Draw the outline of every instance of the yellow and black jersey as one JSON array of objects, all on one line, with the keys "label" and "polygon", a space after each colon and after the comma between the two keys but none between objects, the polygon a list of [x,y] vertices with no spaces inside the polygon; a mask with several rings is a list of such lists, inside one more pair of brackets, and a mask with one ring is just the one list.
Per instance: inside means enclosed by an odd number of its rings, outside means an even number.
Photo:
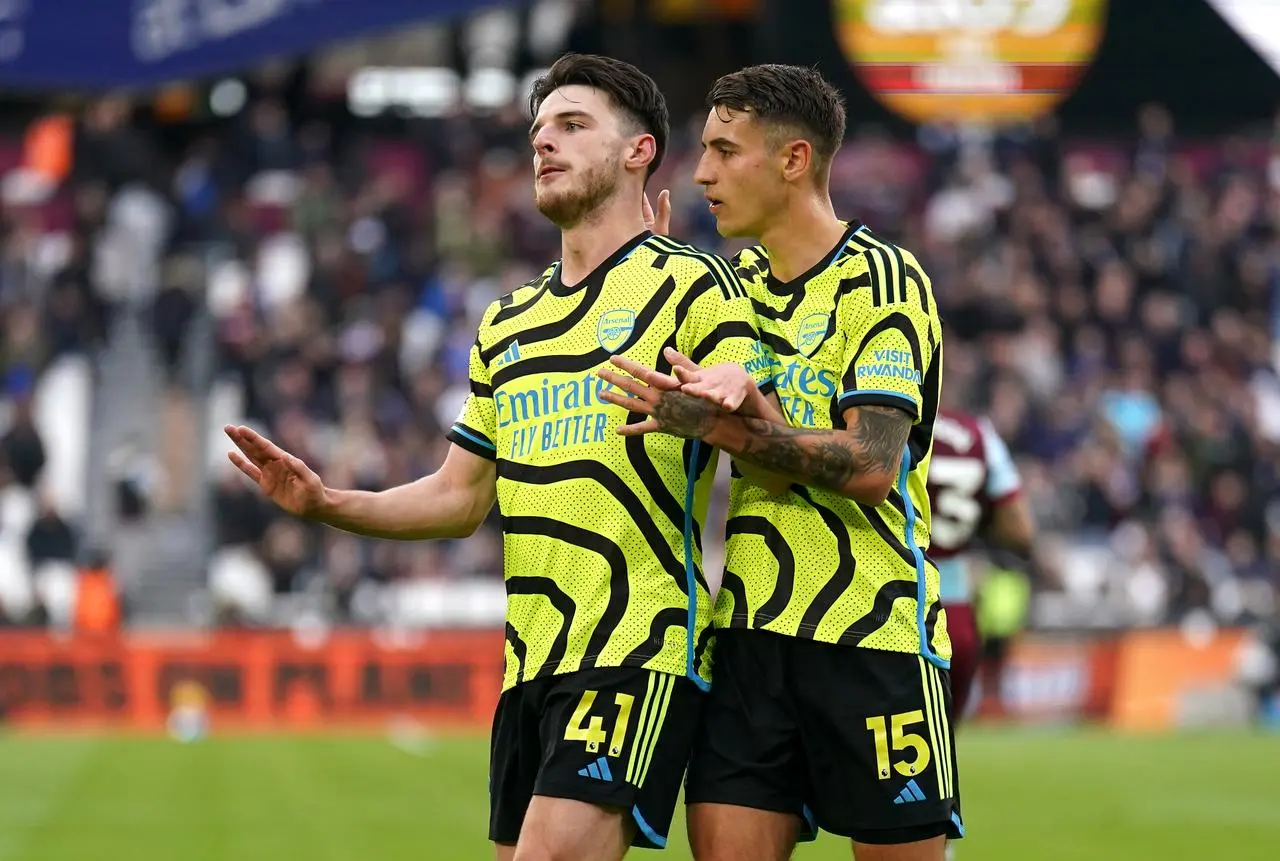
[{"label": "yellow and black jersey", "polygon": [[812,269],[787,284],[772,277],[764,248],[745,249],[734,260],[735,269],[752,296],[763,340],[777,357],[774,382],[787,419],[794,427],[843,429],[845,409],[865,405],[894,405],[910,414],[914,422],[896,486],[885,502],[873,508],[824,489],[794,485],[786,496],[774,497],[738,477],[732,485],[725,577],[715,610],[716,625],[758,628],[814,640],[920,654],[944,667],[949,663],[950,643],[939,607],[937,568],[924,556],[929,543],[930,513],[926,482],[942,369],[941,326],[928,278],[912,254],[881,239],[864,226],[852,223],[836,248]]},{"label": "yellow and black jersey", "polygon": [[608,384],[595,375],[615,353],[667,372],[663,348],[670,345],[702,364],[733,362],[745,365],[763,387],[771,385],[771,359],[760,343],[751,302],[726,260],[645,232],[634,238],[574,287],[563,283],[558,264],[492,305],[484,315],[470,359],[471,394],[448,438],[471,452],[497,461],[497,495],[504,528],[505,575],[508,598],[505,690],[521,681],[594,667],[628,666],[686,675],[705,686],[709,678],[705,651],[712,608],[701,566],[701,533],[714,473],[714,453],[707,445],[658,433],[628,438],[615,433],[620,425],[644,419],[599,398]]}]

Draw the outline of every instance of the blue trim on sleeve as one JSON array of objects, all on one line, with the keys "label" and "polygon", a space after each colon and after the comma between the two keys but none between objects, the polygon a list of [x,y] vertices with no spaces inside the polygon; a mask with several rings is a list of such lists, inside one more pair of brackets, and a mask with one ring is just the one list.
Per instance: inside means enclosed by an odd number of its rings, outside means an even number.
[{"label": "blue trim on sleeve", "polygon": [[698,595],[693,550],[694,504],[696,475],[695,471],[702,444],[701,440],[694,440],[691,448],[684,504],[684,520],[683,537],[686,578],[688,588],[687,621],[687,652],[686,675],[701,691],[709,691],[710,685],[699,674],[694,663],[695,647],[695,635]]},{"label": "blue trim on sleeve", "polygon": [[932,649],[928,641],[925,609],[927,594],[926,568],[924,555],[915,540],[914,531],[916,520],[915,507],[911,500],[908,487],[908,477],[910,469],[911,457],[909,447],[904,447],[899,473],[898,490],[904,503],[905,513],[905,544],[914,557],[917,580],[917,622],[919,634],[919,653],[932,664],[942,669],[950,669],[950,661],[939,657]]},{"label": "blue trim on sleeve", "polygon": [[450,429],[455,432],[480,446],[484,447],[496,452],[496,446],[492,443],[469,432],[458,425],[455,425]]},{"label": "blue trim on sleeve", "polygon": [[843,402],[846,398],[861,395],[889,396],[900,399],[909,404],[910,408],[913,412],[918,408],[915,400],[909,396],[899,392],[887,390],[871,389],[857,389],[855,390],[849,390],[839,395],[838,402]]}]

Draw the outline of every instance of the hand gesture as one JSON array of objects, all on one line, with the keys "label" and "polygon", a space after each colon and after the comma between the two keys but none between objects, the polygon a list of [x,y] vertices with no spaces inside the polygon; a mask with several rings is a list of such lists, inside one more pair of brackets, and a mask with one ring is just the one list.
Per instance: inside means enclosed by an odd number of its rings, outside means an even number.
[{"label": "hand gesture", "polygon": [[673,348],[669,347],[664,350],[664,357],[672,364],[674,374],[681,383],[681,392],[709,401],[727,412],[736,412],[756,387],[755,382],[745,368],[735,363],[723,363],[707,368],[703,368]]},{"label": "hand gesture", "polygon": [[616,388],[599,392],[600,399],[648,417],[642,421],[618,427],[618,433],[624,435],[640,435],[653,432],[662,432],[682,438],[697,439],[708,433],[714,425],[719,410],[715,405],[679,391],[681,383],[674,377],[645,367],[623,356],[612,356],[610,362],[631,376],[625,376],[604,368],[597,371],[598,375]]},{"label": "hand gesture", "polygon": [[311,517],[322,508],[326,496],[325,487],[319,476],[302,461],[248,427],[227,425],[223,430],[239,450],[228,451],[229,460],[243,473],[256,483],[264,494],[284,510],[301,517]]},{"label": "hand gesture", "polygon": [[658,205],[656,214],[650,203],[647,193],[643,196],[642,212],[644,223],[647,230],[658,235],[669,235],[671,212],[670,194],[669,190],[664,189],[658,193],[657,199]]}]

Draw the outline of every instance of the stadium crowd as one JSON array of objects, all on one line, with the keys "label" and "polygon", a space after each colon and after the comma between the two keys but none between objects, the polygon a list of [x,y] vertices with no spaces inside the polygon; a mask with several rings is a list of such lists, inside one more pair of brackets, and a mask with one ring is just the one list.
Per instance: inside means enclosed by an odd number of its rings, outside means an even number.
[{"label": "stadium crowd", "polygon": [[[979,142],[940,128],[907,142],[858,126],[832,167],[837,209],[915,251],[929,269],[946,326],[945,399],[986,410],[1015,453],[1045,539],[1036,566],[1041,589],[1060,594],[1063,617],[1096,621],[1102,606],[1118,624],[1178,620],[1197,610],[1229,622],[1272,612],[1280,582],[1280,392],[1273,316],[1280,245],[1280,150],[1266,138],[1227,138],[1208,144],[1182,141],[1164,109],[1148,105],[1123,142],[1066,140],[1050,120]],[[113,205],[142,188],[165,208],[165,254],[149,303],[156,354],[176,384],[191,320],[207,311],[217,327],[219,418],[257,425],[337,485],[378,489],[434,470],[448,447],[443,435],[466,396],[467,356],[480,315],[491,300],[534,276],[559,253],[557,233],[533,208],[525,118],[520,110],[414,121],[399,133],[291,117],[284,101],[269,91],[256,95],[230,134],[200,138],[179,151],[112,101],[87,114],[63,188],[33,210],[6,184],[0,265],[0,365],[5,486],[38,495],[42,444],[26,409],[34,379],[59,354],[95,351],[123,294],[111,261]],[[212,588],[230,611],[248,594],[326,593],[356,619],[376,618],[381,583],[496,576],[502,551],[496,525],[467,542],[404,544],[365,541],[299,524],[265,503],[224,463],[212,473],[218,534]],[[674,128],[671,152],[651,187],[673,190],[673,233],[704,247],[724,247],[691,179],[702,117]],[[75,557],[72,528],[47,505],[43,517],[25,519],[27,553]],[[181,272],[185,249],[212,245],[224,251],[204,290]],[[60,237],[59,254],[48,255],[50,234]]]}]

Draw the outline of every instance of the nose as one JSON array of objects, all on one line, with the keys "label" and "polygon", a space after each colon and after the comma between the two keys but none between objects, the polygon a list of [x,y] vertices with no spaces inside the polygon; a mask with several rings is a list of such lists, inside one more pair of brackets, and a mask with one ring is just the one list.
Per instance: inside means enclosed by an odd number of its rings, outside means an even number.
[{"label": "nose", "polygon": [[555,145],[554,136],[549,126],[543,126],[534,137],[532,141],[532,145],[536,153],[541,155],[545,155],[555,152]]},{"label": "nose", "polygon": [[694,174],[694,182],[700,185],[708,186],[714,183],[714,174],[709,163],[708,152],[704,151],[697,163]]}]

